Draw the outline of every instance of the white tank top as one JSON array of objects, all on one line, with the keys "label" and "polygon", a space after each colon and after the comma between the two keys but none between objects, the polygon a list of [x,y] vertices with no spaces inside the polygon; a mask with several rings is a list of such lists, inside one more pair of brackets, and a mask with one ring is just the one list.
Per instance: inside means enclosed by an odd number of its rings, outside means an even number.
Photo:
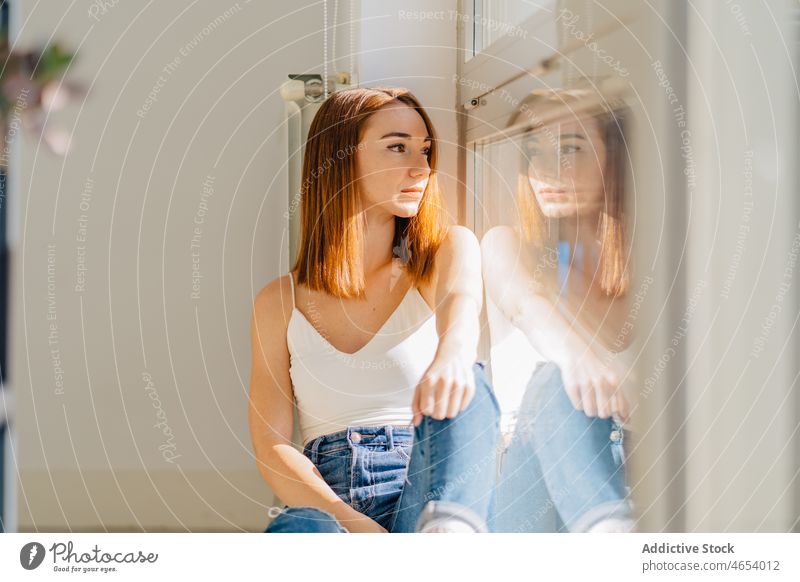
[{"label": "white tank top", "polygon": [[290,273],[293,307],[287,330],[287,342],[290,355],[290,370],[303,445],[319,436],[344,430],[349,426],[412,425],[411,405],[414,389],[433,360],[438,344],[435,315],[415,287],[411,287],[398,307],[366,345],[353,354],[343,353],[331,345],[295,306],[294,275]]}]

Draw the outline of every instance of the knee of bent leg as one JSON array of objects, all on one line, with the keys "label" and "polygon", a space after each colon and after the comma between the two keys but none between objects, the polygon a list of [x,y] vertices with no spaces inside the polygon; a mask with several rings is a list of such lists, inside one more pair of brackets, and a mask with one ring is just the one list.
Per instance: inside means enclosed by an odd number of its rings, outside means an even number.
[{"label": "knee of bent leg", "polygon": [[266,533],[345,533],[346,531],[332,514],[316,507],[298,506],[284,508],[265,530]]},{"label": "knee of bent leg", "polygon": [[534,412],[538,415],[544,411],[551,412],[547,416],[552,417],[552,413],[560,411],[569,413],[575,410],[565,388],[560,369],[556,364],[549,362],[539,372],[532,377],[529,387],[533,392],[533,404]]}]

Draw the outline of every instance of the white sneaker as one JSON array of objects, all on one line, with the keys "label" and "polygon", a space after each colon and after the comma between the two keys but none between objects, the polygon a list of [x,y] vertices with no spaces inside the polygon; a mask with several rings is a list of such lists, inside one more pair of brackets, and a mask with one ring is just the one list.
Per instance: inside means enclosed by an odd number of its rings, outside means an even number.
[{"label": "white sneaker", "polygon": [[418,533],[478,533],[473,527],[459,519],[441,519],[434,522],[426,524]]},{"label": "white sneaker", "polygon": [[635,533],[635,521],[627,518],[607,518],[598,522],[587,530],[587,533]]},{"label": "white sneaker", "polygon": [[430,501],[424,507],[416,523],[416,532],[421,533],[488,533],[485,522],[471,509],[455,502],[439,501]]}]

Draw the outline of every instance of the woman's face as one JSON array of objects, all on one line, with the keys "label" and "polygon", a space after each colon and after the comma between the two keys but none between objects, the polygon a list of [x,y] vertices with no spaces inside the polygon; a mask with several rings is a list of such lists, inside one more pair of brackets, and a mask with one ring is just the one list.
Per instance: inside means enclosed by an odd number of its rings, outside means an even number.
[{"label": "woman's face", "polygon": [[412,107],[402,103],[394,102],[383,107],[371,115],[362,129],[361,141],[356,155],[357,177],[362,203],[365,209],[371,212],[378,209],[399,217],[410,217],[417,214],[430,174],[427,156],[431,146],[431,140],[423,119]]},{"label": "woman's face", "polygon": [[525,153],[528,159],[528,178],[537,201],[544,215],[549,218],[559,218],[583,216],[601,211],[605,204],[604,172],[606,160],[606,148],[597,123],[594,119],[577,119],[573,121],[555,123],[538,128],[524,137]]}]

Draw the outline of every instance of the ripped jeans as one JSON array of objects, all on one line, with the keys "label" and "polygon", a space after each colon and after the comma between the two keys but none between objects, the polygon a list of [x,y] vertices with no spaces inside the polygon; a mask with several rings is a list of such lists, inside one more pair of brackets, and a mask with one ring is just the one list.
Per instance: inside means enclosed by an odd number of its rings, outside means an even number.
[{"label": "ripped jeans", "polygon": [[558,366],[551,362],[541,362],[533,372],[524,396],[510,444],[500,453],[496,495],[490,512],[489,529],[500,532],[583,532],[599,521],[609,518],[634,519],[633,508],[625,480],[623,443],[626,432],[615,418],[590,417],[574,408],[565,390]]},{"label": "ripped jeans", "polygon": [[[393,425],[375,426],[350,426],[345,430],[312,439],[304,448],[303,453],[317,468],[325,481],[344,502],[377,522],[389,532],[415,532],[418,516],[429,501],[446,502],[468,508],[484,524],[488,519],[488,513],[494,490],[497,444],[499,433],[499,406],[485,375],[483,361],[473,364],[476,391],[470,403],[456,417],[437,420],[425,415],[418,427]],[[331,513],[315,507],[305,506],[285,506],[267,528],[265,533],[346,533],[345,529]]]}]

